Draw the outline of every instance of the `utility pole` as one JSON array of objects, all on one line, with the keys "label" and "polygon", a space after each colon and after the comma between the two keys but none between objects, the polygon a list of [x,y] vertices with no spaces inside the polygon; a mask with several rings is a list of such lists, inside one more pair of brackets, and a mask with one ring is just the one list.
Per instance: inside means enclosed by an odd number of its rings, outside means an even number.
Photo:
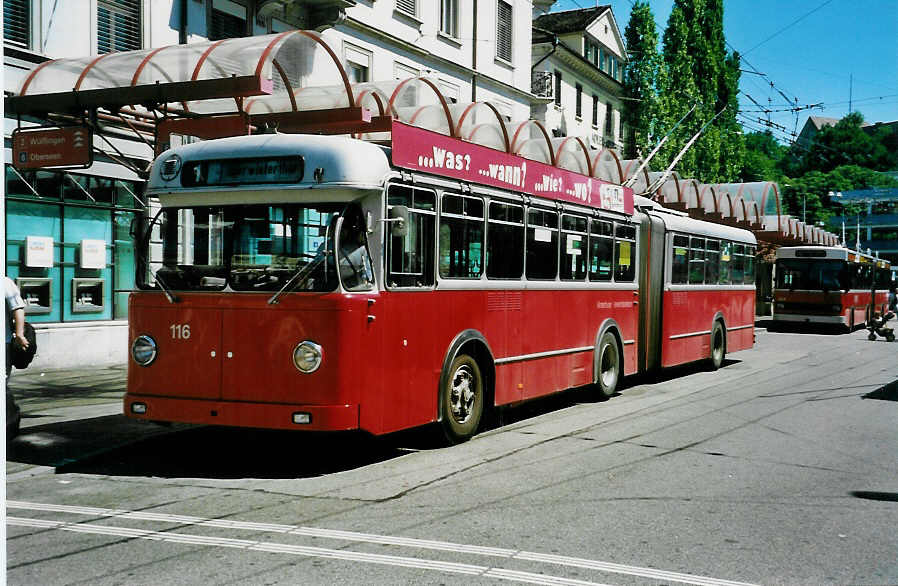
[{"label": "utility pole", "polygon": [[850,74],[849,91],[849,109],[848,113],[850,114],[852,111],[852,103],[853,81],[853,73]]}]

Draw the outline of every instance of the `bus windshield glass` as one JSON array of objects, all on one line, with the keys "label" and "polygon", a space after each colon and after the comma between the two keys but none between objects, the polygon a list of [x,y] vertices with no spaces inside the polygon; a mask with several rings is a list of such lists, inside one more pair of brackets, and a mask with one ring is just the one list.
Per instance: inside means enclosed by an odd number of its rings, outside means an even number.
[{"label": "bus windshield glass", "polygon": [[837,259],[821,260],[779,259],[777,263],[776,278],[776,288],[781,289],[817,290],[834,291],[850,288],[852,284],[846,261]]},{"label": "bus windshield glass", "polygon": [[289,291],[331,291],[337,288],[337,275],[334,250],[334,227],[345,206],[332,204],[278,204],[274,205],[244,205],[209,207],[168,208],[159,212],[150,226],[144,257],[148,260],[149,270],[140,286],[153,289],[158,283],[165,289],[196,291],[219,291],[228,288],[235,291],[278,291],[289,285]]}]

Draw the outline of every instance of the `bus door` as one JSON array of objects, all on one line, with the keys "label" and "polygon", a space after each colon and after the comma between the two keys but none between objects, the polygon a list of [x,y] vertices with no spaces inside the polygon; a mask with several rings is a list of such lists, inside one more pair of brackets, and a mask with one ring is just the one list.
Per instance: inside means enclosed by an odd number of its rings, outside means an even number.
[{"label": "bus door", "polygon": [[439,324],[447,320],[440,319],[449,308],[439,306],[438,297],[434,292],[435,272],[436,194],[432,191],[393,184],[387,190],[387,215],[396,216],[397,209],[408,218],[400,229],[392,222],[384,228],[385,252],[385,284],[388,291],[381,296],[385,301],[381,309],[384,371],[381,405],[383,431],[390,431],[431,420],[436,416],[437,381],[439,376],[435,347],[440,336]]},{"label": "bus door", "polygon": [[655,370],[661,366],[662,332],[662,304],[663,295],[666,251],[665,234],[665,226],[662,219],[649,214],[644,216],[641,221],[640,240],[640,260],[639,289],[640,293],[639,324],[640,339],[637,343],[638,371]]}]

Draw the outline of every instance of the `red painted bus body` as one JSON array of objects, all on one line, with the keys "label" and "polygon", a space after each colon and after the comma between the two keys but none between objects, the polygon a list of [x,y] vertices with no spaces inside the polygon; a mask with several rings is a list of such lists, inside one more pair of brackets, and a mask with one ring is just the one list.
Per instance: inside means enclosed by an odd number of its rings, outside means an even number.
[{"label": "red painted bus body", "polygon": [[[162,203],[141,247],[146,260],[138,275],[143,290],[130,294],[129,339],[132,348],[124,410],[129,417],[146,420],[282,429],[363,430],[379,435],[453,417],[471,423],[446,432],[455,441],[470,438],[479,422],[465,417],[469,409],[512,404],[590,384],[612,395],[620,377],[696,361],[720,366],[724,354],[752,347],[754,336],[754,237],[747,231],[690,219],[641,198],[634,207],[632,192],[602,199],[614,207],[523,197],[520,192],[451,181],[430,174],[400,175],[379,147],[348,138],[281,136],[213,140],[162,154],[154,165],[148,194]],[[211,185],[213,173],[247,174],[270,149],[268,171],[281,179],[297,170],[284,153],[303,152],[307,168],[325,169],[330,182],[309,178],[311,184],[240,184]],[[371,265],[366,268],[348,260],[360,251]],[[232,169],[215,170],[214,163],[233,160]],[[240,163],[243,152],[252,153],[251,165]],[[406,228],[394,232],[393,223],[402,220]],[[556,266],[540,275],[540,263]]]},{"label": "red painted bus body", "polygon": [[780,248],[777,253],[773,294],[774,306],[773,317],[774,323],[809,324],[836,326],[850,330],[867,322],[871,308],[875,312],[884,313],[887,307],[888,287],[890,283],[890,265],[888,261],[839,247],[803,246]]}]

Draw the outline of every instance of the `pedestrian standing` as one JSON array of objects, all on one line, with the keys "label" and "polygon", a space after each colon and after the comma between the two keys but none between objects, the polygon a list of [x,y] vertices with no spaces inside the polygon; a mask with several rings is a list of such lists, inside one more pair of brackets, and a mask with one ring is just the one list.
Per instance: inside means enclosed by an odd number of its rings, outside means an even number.
[{"label": "pedestrian standing", "polygon": [[6,376],[8,380],[12,366],[12,349],[27,349],[29,345],[24,333],[25,319],[25,303],[16,284],[9,277],[4,275],[3,280],[6,302]]}]

